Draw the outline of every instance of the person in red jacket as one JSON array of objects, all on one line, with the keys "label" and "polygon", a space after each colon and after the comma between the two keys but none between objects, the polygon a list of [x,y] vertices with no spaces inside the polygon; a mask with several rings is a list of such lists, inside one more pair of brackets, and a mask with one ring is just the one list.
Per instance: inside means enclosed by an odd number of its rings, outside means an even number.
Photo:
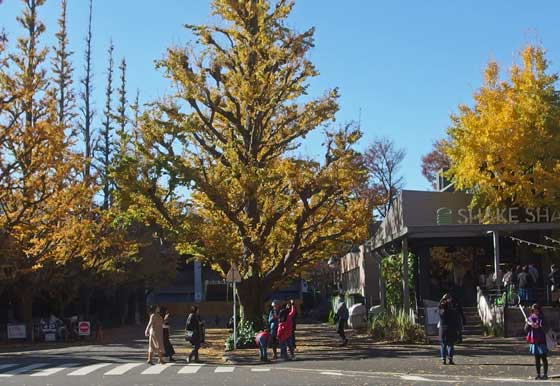
[{"label": "person in red jacket", "polygon": [[279,319],[278,332],[278,340],[280,344],[281,352],[281,357],[286,360],[289,360],[288,353],[288,347],[290,351],[291,359],[295,359],[294,358],[293,344],[291,343],[293,326],[293,319],[296,312],[296,308],[292,300],[286,307],[286,308],[281,311]]},{"label": "person in red jacket", "polygon": [[271,336],[269,332],[269,329],[266,329],[256,334],[255,339],[256,343],[259,347],[260,353],[260,360],[265,362],[269,361],[267,357],[267,350],[268,346]]}]

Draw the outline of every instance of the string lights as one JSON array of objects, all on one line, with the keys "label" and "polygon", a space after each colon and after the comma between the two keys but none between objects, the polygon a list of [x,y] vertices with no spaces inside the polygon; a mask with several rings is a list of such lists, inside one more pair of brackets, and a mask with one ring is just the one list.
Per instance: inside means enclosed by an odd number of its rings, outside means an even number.
[{"label": "string lights", "polygon": [[560,244],[560,241],[547,236],[544,236],[544,237],[546,240],[556,244]]},{"label": "string lights", "polygon": [[557,248],[553,246],[536,243],[510,236],[511,237],[509,238],[518,243],[523,244],[531,245],[539,248],[543,248],[546,250],[550,249],[551,250],[557,250]]}]

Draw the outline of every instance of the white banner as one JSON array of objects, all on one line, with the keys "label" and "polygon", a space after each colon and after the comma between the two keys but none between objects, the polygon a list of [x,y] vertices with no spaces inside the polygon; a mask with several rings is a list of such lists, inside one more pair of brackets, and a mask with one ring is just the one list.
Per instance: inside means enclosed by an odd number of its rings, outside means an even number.
[{"label": "white banner", "polygon": [[7,327],[7,333],[8,339],[25,339],[26,337],[26,328],[25,324],[8,324]]}]

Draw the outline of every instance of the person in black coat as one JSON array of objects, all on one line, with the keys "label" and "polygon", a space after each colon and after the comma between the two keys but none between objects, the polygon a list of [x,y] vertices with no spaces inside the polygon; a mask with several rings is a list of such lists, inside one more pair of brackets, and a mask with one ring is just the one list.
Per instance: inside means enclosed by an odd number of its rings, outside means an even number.
[{"label": "person in black coat", "polygon": [[439,304],[439,314],[440,318],[439,327],[440,349],[441,358],[444,365],[447,365],[447,358],[449,358],[449,364],[454,366],[453,356],[454,358],[454,346],[458,339],[459,323],[460,316],[454,305],[451,295],[445,294],[442,298]]},{"label": "person in black coat", "polygon": [[167,309],[162,307],[161,314],[163,318],[163,334],[164,352],[164,356],[169,357],[169,362],[174,362],[173,355],[175,355],[175,351],[173,346],[170,340],[170,314]]},{"label": "person in black coat", "polygon": [[192,306],[186,322],[186,340],[190,342],[192,346],[192,350],[188,358],[187,362],[199,362],[199,350],[201,345],[202,339],[201,324],[197,306]]}]

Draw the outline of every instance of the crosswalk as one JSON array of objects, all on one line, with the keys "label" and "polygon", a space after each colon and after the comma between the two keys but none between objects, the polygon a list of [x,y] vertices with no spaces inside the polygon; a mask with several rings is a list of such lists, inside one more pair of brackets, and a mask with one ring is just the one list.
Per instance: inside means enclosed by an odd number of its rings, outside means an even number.
[{"label": "crosswalk", "polygon": [[[82,364],[70,362],[68,363],[52,364],[46,363],[19,364],[13,363],[0,363],[0,378],[4,378],[16,376],[47,377],[56,375],[58,376],[81,377],[90,375],[115,376],[121,376],[129,374],[151,375],[170,374],[195,374],[201,371],[216,373],[230,374],[239,369],[234,366],[208,366],[204,364],[200,364],[192,363],[187,365],[174,363],[159,364],[148,366],[144,362],[114,363],[106,362],[91,364]],[[252,372],[269,372],[272,368],[258,367],[256,368],[244,367]]]}]

